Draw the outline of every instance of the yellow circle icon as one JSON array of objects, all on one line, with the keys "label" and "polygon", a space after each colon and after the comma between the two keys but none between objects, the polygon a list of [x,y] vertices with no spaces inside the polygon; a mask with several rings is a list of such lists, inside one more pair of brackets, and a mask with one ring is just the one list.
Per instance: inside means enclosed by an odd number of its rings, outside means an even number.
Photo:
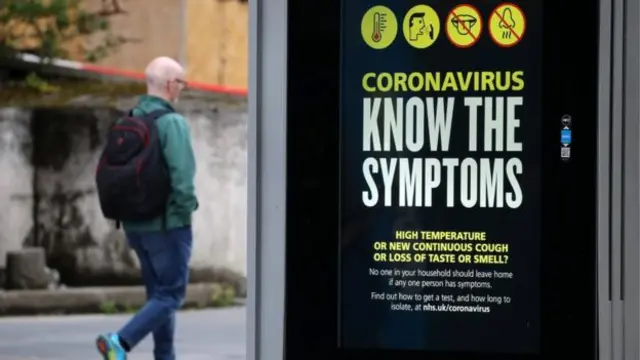
[{"label": "yellow circle icon", "polygon": [[473,46],[479,40],[482,30],[482,21],[480,13],[474,6],[467,4],[455,6],[448,14],[445,25],[445,30],[448,38],[453,45],[460,48],[467,48]]},{"label": "yellow circle icon", "polygon": [[392,11],[388,8],[384,6],[373,6],[363,16],[361,24],[361,33],[366,44],[375,49],[383,49],[389,46],[395,39],[397,35],[398,27],[397,19]]},{"label": "yellow circle icon", "polygon": [[490,34],[493,41],[498,45],[502,47],[512,47],[519,43],[523,38],[526,28],[526,19],[524,13],[520,7],[511,3],[503,3],[496,7],[490,15],[488,25]]},{"label": "yellow circle icon", "polygon": [[440,32],[440,21],[438,15],[432,7],[425,5],[417,5],[410,9],[405,16],[403,22],[403,31],[405,38],[410,45],[416,48],[423,49],[427,48],[435,42]]}]

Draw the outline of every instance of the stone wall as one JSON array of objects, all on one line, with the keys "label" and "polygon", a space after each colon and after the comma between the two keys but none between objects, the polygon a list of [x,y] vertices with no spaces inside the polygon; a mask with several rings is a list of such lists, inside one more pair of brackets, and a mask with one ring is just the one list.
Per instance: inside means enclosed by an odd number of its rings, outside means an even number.
[{"label": "stone wall", "polygon": [[[106,130],[122,111],[116,106],[85,106],[42,109],[24,109],[10,108],[0,109],[0,206],[0,268],[4,266],[6,252],[26,246],[45,247],[49,266],[59,271],[63,283],[73,286],[86,285],[125,284],[138,281],[137,261],[126,245],[123,234],[102,217],[94,184],[94,172]],[[196,280],[213,277],[245,275],[246,271],[246,138],[247,124],[246,109],[243,103],[209,102],[186,102],[178,107],[185,114],[191,126],[198,167],[196,185],[200,206],[194,217],[194,242],[192,264]]]},{"label": "stone wall", "polygon": [[5,266],[5,254],[7,250],[17,249],[21,247],[33,226],[34,222],[34,195],[33,191],[34,169],[31,165],[32,142],[30,132],[30,112],[19,109],[10,108],[0,110],[0,230],[0,268]]}]

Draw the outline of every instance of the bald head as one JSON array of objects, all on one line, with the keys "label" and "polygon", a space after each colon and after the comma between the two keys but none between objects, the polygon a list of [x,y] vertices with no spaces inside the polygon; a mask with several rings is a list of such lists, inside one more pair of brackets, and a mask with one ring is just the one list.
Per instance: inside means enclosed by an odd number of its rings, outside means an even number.
[{"label": "bald head", "polygon": [[168,57],[158,57],[151,61],[145,69],[145,74],[148,92],[151,95],[158,96],[170,101],[176,101],[178,96],[184,85],[184,69],[178,62]]}]

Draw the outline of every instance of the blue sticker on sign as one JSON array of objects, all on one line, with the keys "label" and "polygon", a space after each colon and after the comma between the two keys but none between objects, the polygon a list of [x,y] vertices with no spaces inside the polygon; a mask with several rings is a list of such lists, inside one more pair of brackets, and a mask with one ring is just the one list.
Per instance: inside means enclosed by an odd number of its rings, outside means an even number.
[{"label": "blue sticker on sign", "polygon": [[567,129],[563,129],[561,132],[561,143],[564,145],[570,145],[572,140],[571,130]]}]

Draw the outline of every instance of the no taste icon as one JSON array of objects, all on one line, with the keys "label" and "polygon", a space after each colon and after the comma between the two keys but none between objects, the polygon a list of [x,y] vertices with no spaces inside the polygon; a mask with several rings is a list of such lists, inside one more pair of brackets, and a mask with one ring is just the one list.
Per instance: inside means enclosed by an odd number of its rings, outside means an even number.
[{"label": "no taste icon", "polygon": [[467,4],[455,6],[449,13],[446,20],[446,33],[448,38],[453,45],[460,48],[467,48],[472,46],[478,42],[482,31],[482,19],[480,13],[474,6]]}]

